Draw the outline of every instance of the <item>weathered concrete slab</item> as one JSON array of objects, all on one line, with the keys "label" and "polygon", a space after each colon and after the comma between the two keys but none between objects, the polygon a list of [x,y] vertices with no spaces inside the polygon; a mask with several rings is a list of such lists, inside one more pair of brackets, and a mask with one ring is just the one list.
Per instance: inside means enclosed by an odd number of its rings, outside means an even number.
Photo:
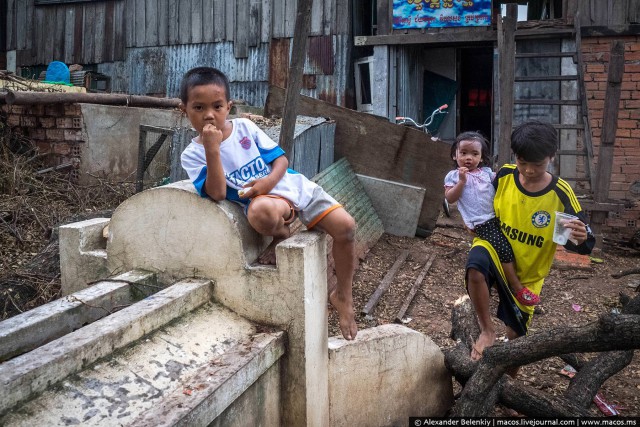
[{"label": "weathered concrete slab", "polygon": [[63,296],[85,289],[88,283],[98,279],[110,276],[107,267],[106,241],[103,237],[103,229],[111,221],[107,218],[93,218],[85,221],[64,225],[59,228],[59,238],[61,273],[61,292]]},{"label": "weathered concrete slab", "polygon": [[[181,317],[178,321],[162,328],[126,348],[66,379],[56,388],[47,390],[35,399],[17,408],[0,420],[0,424],[8,426],[27,425],[34,426],[92,425],[101,426],[124,425],[187,425],[191,426],[206,425],[223,412],[253,383],[273,366],[278,370],[278,360],[284,352],[283,333],[257,333],[255,325],[218,304],[210,303],[205,306]],[[279,407],[267,399],[263,408],[256,408],[256,413],[278,423],[280,416]],[[279,382],[267,375],[269,383],[261,383],[257,387],[278,396]]]},{"label": "weathered concrete slab", "polygon": [[348,426],[352,427],[377,425],[384,426],[405,425],[410,416],[443,416],[453,403],[452,377],[445,367],[443,354],[438,346],[427,336],[401,325],[388,324],[360,331],[357,340],[351,342],[335,337],[329,339],[329,367],[330,423],[331,427]]},{"label": "weathered concrete slab", "polygon": [[[213,361],[205,365],[189,378],[187,390],[191,390],[191,394],[185,392],[185,388],[178,388],[165,395],[161,405],[153,405],[133,421],[132,425],[143,427],[154,427],[158,425],[187,426],[206,426],[216,419],[229,407],[264,373],[273,366],[284,353],[285,349],[283,331],[272,334],[258,334],[234,346]],[[280,425],[279,401],[274,401],[263,419],[256,419],[252,413],[261,411],[262,405],[253,405],[245,415],[247,419],[235,421],[231,424],[244,425],[251,419],[258,424],[269,425]],[[280,378],[271,381],[270,391],[279,396]],[[275,369],[279,372],[277,364]]]},{"label": "weathered concrete slab", "polygon": [[0,396],[0,414],[37,393],[79,371],[100,358],[107,356],[116,350],[124,347],[161,326],[189,312],[211,300],[213,286],[210,280],[186,279],[145,299],[140,302],[48,343],[30,352],[0,364],[0,388],[4,391]]},{"label": "weathered concrete slab", "polygon": [[363,175],[357,174],[357,176],[369,197],[374,208],[383,223],[385,232],[393,235],[411,237],[415,236],[422,205],[424,200],[425,192],[424,188]]},{"label": "weathered concrete slab", "polygon": [[89,288],[20,314],[0,323],[0,361],[6,360],[36,348],[123,308],[157,291],[157,286],[154,274],[143,271],[132,271],[114,277],[107,281],[100,282]]}]

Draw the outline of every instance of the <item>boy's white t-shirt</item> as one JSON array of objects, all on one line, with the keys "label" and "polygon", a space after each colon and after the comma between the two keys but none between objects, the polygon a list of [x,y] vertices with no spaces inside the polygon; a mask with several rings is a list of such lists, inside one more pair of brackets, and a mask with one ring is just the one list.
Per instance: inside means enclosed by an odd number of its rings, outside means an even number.
[{"label": "boy's white t-shirt", "polygon": [[[285,154],[282,148],[254,123],[248,119],[239,118],[231,120],[233,128],[231,134],[220,144],[220,156],[223,169],[226,177],[227,190],[226,199],[247,205],[251,199],[241,199],[238,195],[238,191],[246,184],[266,176],[271,172],[270,164],[277,158]],[[278,195],[290,201],[296,210],[304,210],[311,200],[316,184],[308,179],[303,175],[291,169],[287,169],[286,173],[269,194]],[[197,143],[194,139],[185,149],[180,157],[182,165],[199,194],[203,197],[207,197],[204,186],[207,170],[204,145]]]}]

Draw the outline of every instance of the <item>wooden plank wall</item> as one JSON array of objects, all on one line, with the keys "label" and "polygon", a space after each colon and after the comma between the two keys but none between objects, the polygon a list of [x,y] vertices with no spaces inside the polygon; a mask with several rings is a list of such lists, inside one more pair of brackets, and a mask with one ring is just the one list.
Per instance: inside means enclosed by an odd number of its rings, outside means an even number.
[{"label": "wooden plank wall", "polygon": [[124,59],[123,32],[121,26],[124,21],[124,1],[112,1],[39,6],[35,7],[34,0],[7,0],[7,50],[17,50],[17,61],[19,66],[46,64],[54,60],[59,60],[69,64],[77,63],[85,64],[116,61]]},{"label": "wooden plank wall", "polygon": [[640,0],[590,0],[588,1],[580,0],[580,26],[601,26],[605,27],[614,26],[625,26],[631,23],[636,23],[640,21]]},{"label": "wooden plank wall", "polygon": [[[249,49],[263,43],[269,43],[272,38],[292,38],[294,31],[297,0],[108,0],[95,2],[58,4],[35,6],[34,0],[7,0],[7,17],[6,42],[7,50],[18,50],[18,66],[46,64],[56,59],[69,64],[75,63],[88,64],[125,60],[125,48],[146,47],[233,41],[235,58],[247,58]],[[349,28],[349,0],[313,0],[310,36],[346,34]]]}]

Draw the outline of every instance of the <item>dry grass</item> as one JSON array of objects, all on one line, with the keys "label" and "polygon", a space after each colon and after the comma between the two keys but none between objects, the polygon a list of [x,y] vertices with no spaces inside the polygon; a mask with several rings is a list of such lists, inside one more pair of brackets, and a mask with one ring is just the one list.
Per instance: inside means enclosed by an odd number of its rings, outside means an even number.
[{"label": "dry grass", "polygon": [[72,182],[69,168],[58,171],[42,172],[56,160],[47,154],[41,154],[29,139],[10,131],[0,121],[0,319],[4,319],[51,301],[59,296],[60,280],[57,228],[62,224],[98,216],[111,216],[109,212],[134,193],[134,182],[113,182],[96,177],[96,184],[84,186]]}]

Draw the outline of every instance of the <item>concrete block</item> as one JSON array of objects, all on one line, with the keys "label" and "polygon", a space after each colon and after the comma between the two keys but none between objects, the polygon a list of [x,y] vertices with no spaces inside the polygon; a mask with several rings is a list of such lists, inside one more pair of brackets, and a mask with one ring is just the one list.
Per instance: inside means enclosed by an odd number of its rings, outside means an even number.
[{"label": "concrete block", "polygon": [[114,277],[109,281],[100,282],[91,287],[20,314],[0,323],[0,362],[29,351],[104,317],[149,295],[157,290],[154,274],[142,271],[132,271]]},{"label": "concrete block", "polygon": [[257,415],[276,422],[262,425],[279,425],[280,409],[272,400],[279,397],[280,380],[273,374],[279,372],[278,361],[284,351],[283,332],[258,333],[256,326],[219,304],[208,303],[126,347],[91,365],[8,414],[0,422],[4,426],[31,425],[63,426],[68,425],[98,426],[129,425],[171,425],[206,426],[217,416],[235,407],[235,400],[244,394],[251,384],[256,384],[248,396],[262,390],[274,395],[253,400],[253,404],[262,402],[241,418],[254,419]]},{"label": "concrete block", "polygon": [[[86,142],[81,154],[79,177],[81,184],[88,184],[97,181],[93,176],[101,176],[106,174],[113,180],[126,180],[136,175],[138,155],[139,128],[140,124],[169,128],[190,126],[187,119],[176,109],[163,109],[128,107],[91,104],[80,104],[80,113],[84,123],[82,140]],[[170,143],[165,142],[156,156],[156,162],[161,162],[168,166],[170,162],[168,156]],[[160,175],[154,174],[149,177],[153,180],[160,180],[168,170],[163,170]],[[148,144],[152,144],[150,135]]]},{"label": "concrete block", "polygon": [[79,371],[88,365],[131,343],[161,326],[200,306],[212,298],[212,283],[208,280],[187,279],[155,294],[140,302],[46,344],[30,352],[0,364],[0,385],[3,391],[0,395],[0,414],[35,394],[43,391],[48,387]]},{"label": "concrete block", "polygon": [[329,339],[329,369],[330,425],[334,427],[345,426],[380,426],[405,425],[410,416],[443,416],[453,403],[452,377],[444,365],[444,355],[436,344],[425,335],[401,325],[390,324],[359,331],[358,339],[351,342],[335,337]]},{"label": "concrete block", "polygon": [[107,267],[106,241],[103,237],[103,229],[111,221],[107,218],[95,218],[59,227],[59,239],[61,282],[61,294],[65,296],[87,288],[87,283],[110,276]]},{"label": "concrete block", "polygon": [[425,189],[423,188],[401,183],[358,174],[357,176],[363,186],[384,226],[384,231],[393,235],[400,236],[415,237],[421,210],[425,195]]}]

